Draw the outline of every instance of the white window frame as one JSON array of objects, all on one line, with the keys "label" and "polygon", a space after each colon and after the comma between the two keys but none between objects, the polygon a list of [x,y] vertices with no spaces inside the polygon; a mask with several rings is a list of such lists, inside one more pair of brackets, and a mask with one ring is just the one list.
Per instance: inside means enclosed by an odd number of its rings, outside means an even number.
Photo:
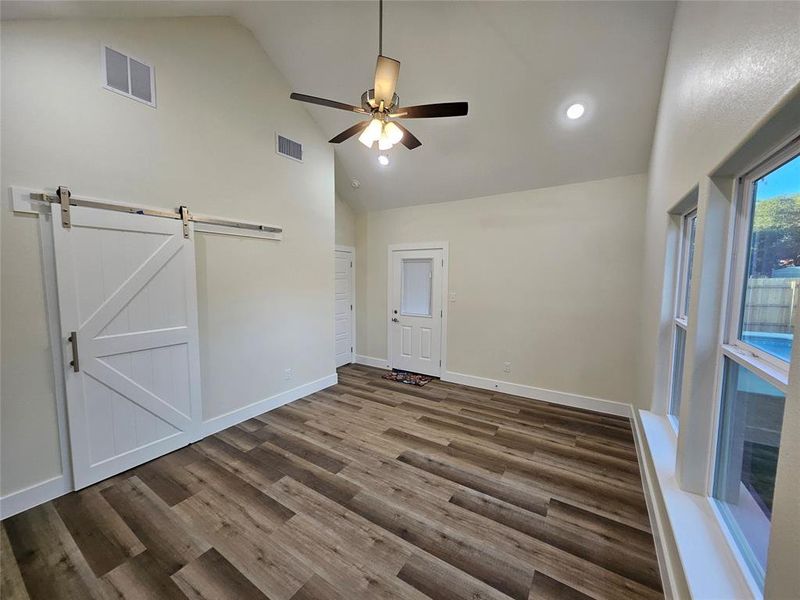
[{"label": "white window frame", "polygon": [[679,425],[679,415],[673,413],[673,404],[674,384],[682,385],[683,381],[675,382],[674,377],[678,329],[682,329],[684,336],[684,362],[685,356],[686,341],[688,337],[688,318],[689,302],[686,296],[688,281],[689,245],[691,240],[690,229],[691,218],[698,216],[698,208],[696,202],[690,209],[681,215],[680,231],[678,243],[678,270],[675,288],[673,326],[670,349],[666,415],[677,432]]},{"label": "white window frame", "polygon": [[754,597],[763,597],[763,580],[757,580],[750,557],[746,555],[714,495],[714,488],[719,462],[718,448],[721,420],[726,358],[751,372],[788,396],[788,381],[789,363],[771,355],[739,339],[741,311],[745,296],[746,276],[751,231],[750,222],[753,204],[753,183],[800,153],[800,136],[774,149],[765,159],[735,179],[732,233],[729,254],[727,293],[721,309],[724,319],[721,342],[719,348],[715,378],[715,403],[713,425],[709,441],[710,461],[706,483],[708,504]]},{"label": "white window frame", "polygon": [[765,161],[737,179],[734,234],[732,248],[731,273],[728,294],[725,333],[725,339],[721,347],[722,355],[749,369],[785,394],[788,392],[789,362],[772,355],[739,339],[739,331],[746,286],[747,268],[751,230],[754,182],[779,167],[800,153],[800,139],[795,139]]},{"label": "white window frame", "polygon": [[[103,43],[100,46],[101,86],[102,88],[156,109],[155,67],[152,64],[125,51],[111,44]],[[128,93],[108,85],[107,80],[106,47],[127,57],[128,61],[128,67],[127,71],[128,79]],[[131,76],[130,61],[134,60],[150,69],[150,79],[151,101],[149,102],[130,93],[131,87]]]}]

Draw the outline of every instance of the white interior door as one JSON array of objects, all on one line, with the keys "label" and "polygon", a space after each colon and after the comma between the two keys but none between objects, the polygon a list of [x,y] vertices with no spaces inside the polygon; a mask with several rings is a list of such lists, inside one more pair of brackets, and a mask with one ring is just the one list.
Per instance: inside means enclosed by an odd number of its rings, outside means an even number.
[{"label": "white interior door", "polygon": [[394,250],[391,255],[390,326],[390,363],[392,368],[439,377],[441,370],[442,301],[443,249],[426,249],[422,250]]},{"label": "white interior door", "polygon": [[335,255],[335,358],[337,367],[353,362],[353,300],[352,296],[353,266],[352,253],[348,251],[336,250]]},{"label": "white interior door", "polygon": [[[52,219],[61,329],[65,345],[65,361],[77,361],[76,365],[65,364],[69,433],[75,485],[78,489],[174,450],[197,439],[201,415],[194,247],[191,239],[183,238],[182,221],[82,207],[71,207],[71,228],[63,227],[59,218]],[[74,331],[78,335],[72,344],[68,340]]]}]

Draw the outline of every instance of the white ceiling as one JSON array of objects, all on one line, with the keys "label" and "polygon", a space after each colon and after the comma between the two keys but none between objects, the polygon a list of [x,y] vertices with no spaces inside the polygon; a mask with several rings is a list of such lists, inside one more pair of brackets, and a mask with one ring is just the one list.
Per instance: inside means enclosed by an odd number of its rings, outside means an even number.
[{"label": "white ceiling", "polygon": [[[471,108],[467,117],[403,121],[424,144],[411,152],[400,145],[391,150],[389,167],[379,166],[374,152],[352,139],[335,148],[337,192],[354,207],[371,210],[475,197],[644,172],[648,164],[674,9],[673,1],[557,2],[405,2],[386,0],[384,10],[384,54],[402,61],[397,93],[402,105],[467,100]],[[377,52],[377,2],[2,2],[2,18],[20,18],[211,15],[230,14],[251,30],[295,91],[358,104],[361,93],[371,86]],[[307,109],[329,138],[361,118],[351,113],[309,105]],[[578,121],[567,121],[563,112],[573,101],[587,105],[586,115]],[[362,183],[358,190],[350,186],[353,177]]]}]

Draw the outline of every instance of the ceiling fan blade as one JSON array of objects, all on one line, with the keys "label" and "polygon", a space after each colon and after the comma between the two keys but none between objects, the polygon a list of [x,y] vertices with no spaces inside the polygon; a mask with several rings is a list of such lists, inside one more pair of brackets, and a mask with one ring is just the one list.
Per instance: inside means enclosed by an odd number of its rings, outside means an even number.
[{"label": "ceiling fan blade", "polygon": [[403,137],[401,140],[401,142],[407,149],[412,150],[422,145],[421,141],[417,138],[405,127],[399,122],[393,121],[396,126],[403,131]]},{"label": "ceiling fan blade", "polygon": [[402,107],[390,116],[397,118],[428,118],[447,117],[464,116],[468,114],[468,102],[449,102],[441,103]]},{"label": "ceiling fan blade", "polygon": [[343,110],[365,114],[368,113],[363,108],[348,104],[343,103],[336,101],[298,93],[291,93],[290,98],[294,100],[323,106]]},{"label": "ceiling fan blade", "polygon": [[359,133],[365,129],[371,121],[367,120],[366,121],[360,122],[345,130],[331,139],[330,138],[329,143],[337,144],[342,142]]},{"label": "ceiling fan blade", "polygon": [[400,68],[400,62],[394,59],[379,54],[377,61],[375,74],[374,91],[374,99],[377,107],[382,100],[386,107],[390,106],[394,95]]}]

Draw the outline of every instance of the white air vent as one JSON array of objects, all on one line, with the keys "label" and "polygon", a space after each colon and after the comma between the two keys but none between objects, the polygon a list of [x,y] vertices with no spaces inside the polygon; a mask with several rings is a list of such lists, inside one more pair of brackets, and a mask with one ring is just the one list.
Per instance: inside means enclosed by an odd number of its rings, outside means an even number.
[{"label": "white air vent", "polygon": [[302,144],[287,138],[276,133],[276,149],[277,153],[284,156],[300,162],[303,162],[303,148]]},{"label": "white air vent", "polygon": [[150,65],[104,45],[101,49],[102,85],[106,89],[144,103],[155,108],[154,68]]}]

